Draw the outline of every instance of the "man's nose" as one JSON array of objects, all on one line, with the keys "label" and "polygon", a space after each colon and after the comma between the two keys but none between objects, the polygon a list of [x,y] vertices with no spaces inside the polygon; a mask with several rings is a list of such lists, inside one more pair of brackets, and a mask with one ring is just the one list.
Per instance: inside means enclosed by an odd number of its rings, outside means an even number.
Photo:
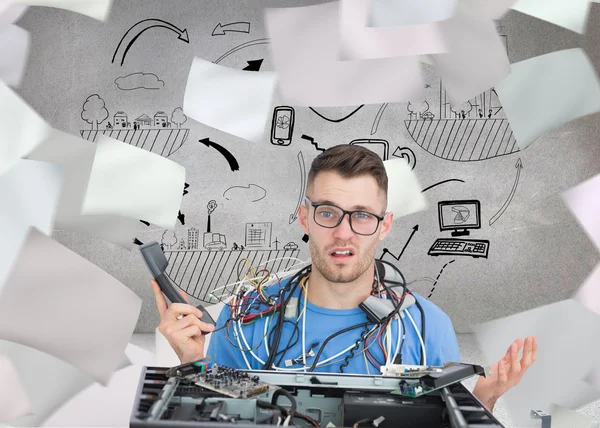
[{"label": "man's nose", "polygon": [[350,216],[345,214],[341,222],[338,226],[334,228],[333,236],[342,240],[346,240],[352,238],[354,234],[350,225]]}]

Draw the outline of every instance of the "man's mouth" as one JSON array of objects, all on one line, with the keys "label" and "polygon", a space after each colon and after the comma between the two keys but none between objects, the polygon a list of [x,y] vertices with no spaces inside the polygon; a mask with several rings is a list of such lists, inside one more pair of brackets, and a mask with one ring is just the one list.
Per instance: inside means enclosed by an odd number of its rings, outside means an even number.
[{"label": "man's mouth", "polygon": [[355,254],[353,249],[347,248],[335,248],[334,250],[329,253],[329,255],[335,259],[346,259],[353,256]]}]

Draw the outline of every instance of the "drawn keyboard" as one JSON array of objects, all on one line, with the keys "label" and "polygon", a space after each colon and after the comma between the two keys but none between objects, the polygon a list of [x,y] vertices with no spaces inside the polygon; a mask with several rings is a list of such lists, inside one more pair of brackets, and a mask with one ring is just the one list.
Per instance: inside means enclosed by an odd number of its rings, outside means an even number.
[{"label": "drawn keyboard", "polygon": [[441,238],[436,240],[427,253],[432,256],[444,255],[467,256],[471,256],[476,258],[481,257],[488,258],[489,240],[473,240],[449,238]]}]

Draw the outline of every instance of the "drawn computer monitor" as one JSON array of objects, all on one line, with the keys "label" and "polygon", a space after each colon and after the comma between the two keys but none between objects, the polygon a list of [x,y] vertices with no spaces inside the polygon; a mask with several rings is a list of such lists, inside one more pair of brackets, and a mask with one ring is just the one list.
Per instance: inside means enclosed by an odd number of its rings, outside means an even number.
[{"label": "drawn computer monitor", "polygon": [[442,201],[438,202],[438,211],[440,230],[443,231],[452,230],[452,236],[468,236],[470,233],[469,229],[479,229],[481,226],[481,221],[480,202],[477,200],[456,200],[452,201]]}]

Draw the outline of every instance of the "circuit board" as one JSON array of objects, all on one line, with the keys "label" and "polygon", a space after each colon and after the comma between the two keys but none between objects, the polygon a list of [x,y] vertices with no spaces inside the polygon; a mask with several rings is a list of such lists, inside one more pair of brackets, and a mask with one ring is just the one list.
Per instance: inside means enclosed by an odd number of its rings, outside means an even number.
[{"label": "circuit board", "polygon": [[238,370],[227,366],[219,365],[207,360],[199,360],[172,368],[167,373],[168,376],[176,376],[186,380],[192,382],[196,385],[232,398],[245,399],[254,397],[260,395],[269,391],[279,389],[280,387],[261,381],[259,377],[255,375],[253,376],[244,371]]},{"label": "circuit board", "polygon": [[439,373],[443,373],[443,368],[438,366],[405,365],[399,364],[389,364],[381,367],[381,372],[383,376],[389,376],[409,378],[417,378],[422,377],[429,374]]}]

